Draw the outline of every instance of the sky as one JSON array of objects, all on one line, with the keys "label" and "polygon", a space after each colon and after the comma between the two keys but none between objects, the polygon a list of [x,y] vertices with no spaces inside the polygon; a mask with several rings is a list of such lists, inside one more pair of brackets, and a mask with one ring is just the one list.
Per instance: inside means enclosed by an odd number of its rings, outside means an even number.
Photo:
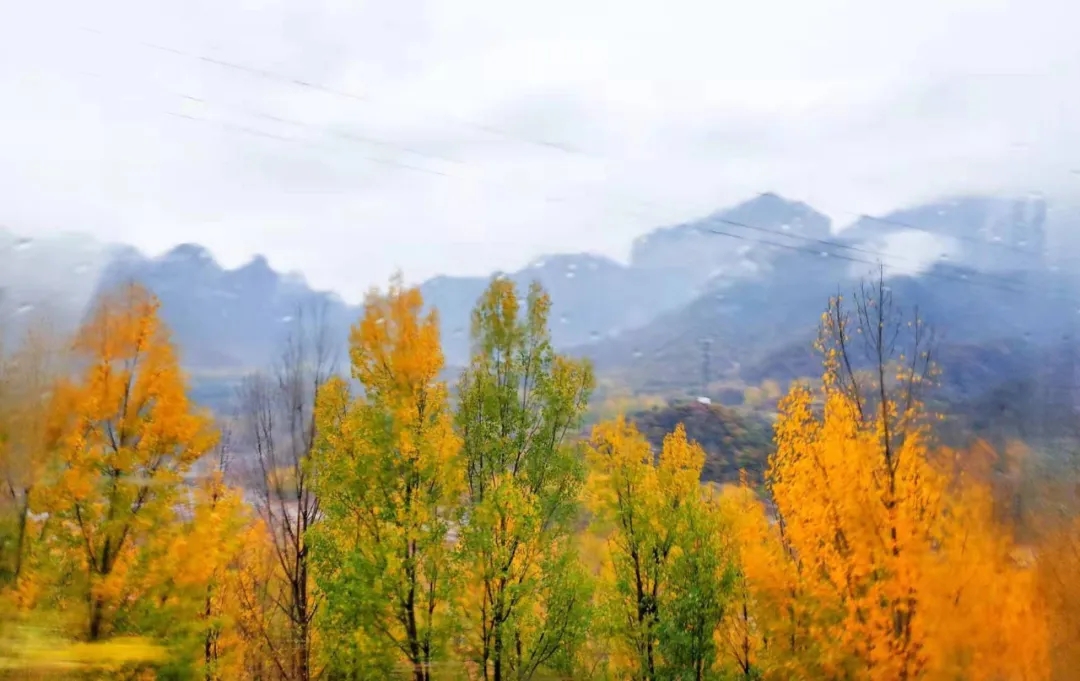
[{"label": "sky", "polygon": [[588,251],[625,259],[633,238],[657,226],[686,221],[768,190],[809,203],[842,225],[869,214],[957,193],[1080,195],[1080,52],[1075,36],[1080,4],[1069,0],[824,0],[692,1],[305,0],[34,0],[6,9],[0,27],[0,225],[31,239],[75,231],[156,254],[184,241],[202,243],[224,266],[235,267],[261,252],[277,270],[302,272],[314,287],[334,289],[350,302],[400,268],[410,282],[441,274],[477,274],[514,269],[545,253]]}]

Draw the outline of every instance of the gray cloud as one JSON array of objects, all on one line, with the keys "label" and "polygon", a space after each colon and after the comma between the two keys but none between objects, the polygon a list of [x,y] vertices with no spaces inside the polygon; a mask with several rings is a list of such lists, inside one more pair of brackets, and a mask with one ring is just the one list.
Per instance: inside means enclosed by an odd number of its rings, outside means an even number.
[{"label": "gray cloud", "polygon": [[202,242],[229,266],[264,251],[276,268],[302,270],[315,286],[334,288],[351,301],[398,266],[414,281],[438,273],[476,273],[522,265],[543,251],[592,250],[623,258],[633,237],[653,226],[698,216],[768,188],[824,209],[841,225],[864,213],[960,191],[1078,193],[1080,159],[1080,54],[1071,31],[1080,21],[1080,6],[1067,0],[915,0],[905,3],[773,0],[755,3],[589,2],[498,3],[493,0],[403,0],[363,4],[339,0],[200,0],[195,2],[42,0],[8,11],[0,28],[0,222],[31,236],[78,229],[157,253],[184,240]]}]

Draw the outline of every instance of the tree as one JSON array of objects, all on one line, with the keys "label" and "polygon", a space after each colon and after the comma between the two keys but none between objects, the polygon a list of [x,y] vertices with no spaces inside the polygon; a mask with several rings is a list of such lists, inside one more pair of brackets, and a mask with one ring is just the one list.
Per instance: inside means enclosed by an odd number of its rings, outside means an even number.
[{"label": "tree", "polygon": [[335,359],[325,305],[309,309],[301,307],[294,316],[294,324],[277,365],[270,371],[253,374],[246,379],[240,389],[240,426],[244,444],[254,452],[255,466],[250,483],[255,492],[255,506],[272,541],[278,568],[268,575],[274,583],[267,585],[267,594],[288,620],[287,633],[272,632],[267,622],[263,622],[261,637],[268,645],[267,653],[284,678],[306,681],[313,677],[312,624],[319,606],[319,600],[312,589],[309,533],[320,517],[320,503],[309,478],[308,461],[317,436],[315,417],[315,408],[320,392],[334,370]]},{"label": "tree", "polygon": [[373,659],[357,659],[354,642],[358,634],[370,640],[394,662],[407,662],[414,681],[429,681],[434,663],[445,656],[452,621],[449,615],[457,583],[449,535],[464,487],[460,442],[454,432],[445,383],[438,378],[444,365],[435,311],[421,318],[422,299],[418,288],[405,288],[397,275],[385,295],[373,291],[366,300],[363,318],[353,327],[350,337],[351,372],[362,392],[353,398],[345,381],[332,378],[320,395],[317,414],[318,437],[313,457],[314,488],[323,503],[324,517],[314,538],[318,585],[326,597],[324,637],[336,648],[339,672],[386,671]]},{"label": "tree", "polygon": [[681,424],[665,438],[659,457],[655,457],[646,439],[623,417],[595,426],[591,437],[590,456],[593,466],[589,486],[597,527],[608,536],[606,607],[616,643],[629,649],[627,673],[634,679],[646,680],[684,678],[714,678],[717,653],[714,637],[722,620],[733,577],[722,543],[724,532],[715,506],[707,500],[699,483],[705,455],[701,447],[688,441]]},{"label": "tree", "polygon": [[577,556],[571,525],[577,517],[584,470],[579,449],[565,440],[579,428],[594,382],[590,365],[554,353],[547,325],[551,302],[537,283],[531,286],[524,311],[511,281],[497,277],[478,301],[472,320],[473,356],[460,378],[455,423],[462,442],[467,488],[467,507],[460,533],[461,552],[469,577],[465,647],[485,679],[531,679],[541,667],[563,664],[573,656],[584,630],[587,580]]},{"label": "tree", "polygon": [[46,439],[46,426],[49,416],[52,391],[62,371],[62,352],[55,333],[45,321],[38,321],[27,329],[20,343],[10,355],[0,354],[0,486],[0,590],[17,582],[23,574],[27,555],[32,499],[52,462],[54,452]]},{"label": "tree", "polygon": [[209,417],[195,410],[188,402],[185,384],[169,334],[158,315],[158,299],[134,283],[103,297],[75,337],[74,355],[82,370],[77,378],[60,382],[53,401],[47,442],[57,451],[61,469],[59,477],[42,495],[44,509],[50,513],[53,532],[84,577],[77,583],[87,604],[85,634],[93,642],[105,636],[128,603],[127,585],[151,538],[174,521],[174,509],[183,490],[182,481],[193,465],[213,447],[217,436]]},{"label": "tree", "polygon": [[[1030,572],[1011,560],[1011,537],[994,523],[986,489],[951,477],[947,451],[933,444],[928,424],[934,419],[923,407],[921,395],[934,373],[928,334],[917,313],[909,321],[894,307],[889,289],[880,277],[875,286],[864,286],[855,297],[855,318],[850,317],[842,299],[833,299],[824,318],[820,346],[825,354],[822,388],[816,396],[809,388],[796,386],[782,402],[776,429],[776,451],[766,476],[776,509],[776,527],[786,555],[795,567],[800,620],[812,631],[822,632],[812,644],[801,648],[803,667],[819,669],[818,675],[875,679],[972,678],[1007,672],[1006,678],[1036,678],[1045,648]],[[988,600],[1011,616],[994,623],[980,613]]]}]

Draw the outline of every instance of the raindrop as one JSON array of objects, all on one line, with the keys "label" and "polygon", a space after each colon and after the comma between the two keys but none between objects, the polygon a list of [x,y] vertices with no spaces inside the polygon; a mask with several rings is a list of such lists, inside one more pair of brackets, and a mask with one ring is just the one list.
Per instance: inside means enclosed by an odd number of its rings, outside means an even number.
[{"label": "raindrop", "polygon": [[568,269],[572,271],[575,270],[576,270],[576,263],[569,263],[567,266]]},{"label": "raindrop", "polygon": [[32,244],[32,240],[29,238],[19,238],[15,244],[14,249],[18,251],[22,251],[26,250],[30,248]]},{"label": "raindrop", "polygon": [[[640,358],[643,356],[643,352],[637,349],[634,349],[632,354],[635,359]],[[1078,310],[1078,313],[1080,313],[1080,310]]]},{"label": "raindrop", "polygon": [[293,321],[293,317],[288,315],[281,317],[281,322],[283,323],[287,323]]},{"label": "raindrop", "polygon": [[829,253],[825,251],[821,251],[820,254],[821,257],[825,258],[829,257]]},{"label": "raindrop", "polygon": [[461,327],[456,327],[458,328],[453,329],[452,334],[453,337],[459,337],[463,335],[465,330]]},{"label": "raindrop", "polygon": [[375,323],[377,324],[375,325],[383,325],[385,321],[385,319],[383,318],[378,318]]},{"label": "raindrop", "polygon": [[23,304],[18,307],[16,311],[17,314],[24,314],[28,313],[33,310],[34,305],[26,303],[28,304]]},{"label": "raindrop", "polygon": [[786,231],[790,231],[791,227],[788,223],[785,223],[781,225],[781,230]]},{"label": "raindrop", "polygon": [[73,270],[75,274],[86,274],[89,270],[89,266],[85,264],[80,264],[76,266]]},{"label": "raindrop", "polygon": [[596,341],[600,339],[601,335],[600,333],[594,330],[590,332],[590,338],[592,341]]},{"label": "raindrop", "polygon": [[569,270],[566,274],[566,278],[570,279],[574,278],[575,275],[574,272],[570,271]]},{"label": "raindrop", "polygon": [[559,319],[559,320],[561,324],[565,324],[569,323],[569,319],[567,315],[561,315]]}]

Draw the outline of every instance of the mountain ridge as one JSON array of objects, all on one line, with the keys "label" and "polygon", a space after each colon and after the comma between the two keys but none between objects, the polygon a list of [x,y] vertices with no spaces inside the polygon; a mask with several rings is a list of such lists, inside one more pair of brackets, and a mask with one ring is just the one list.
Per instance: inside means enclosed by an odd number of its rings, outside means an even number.
[{"label": "mountain ridge", "polygon": [[[502,273],[523,287],[538,279],[552,297],[551,332],[556,347],[592,357],[600,370],[617,372],[654,365],[647,373],[669,376],[669,383],[685,386],[700,383],[699,370],[679,371],[668,355],[676,353],[697,365],[702,340],[712,343],[711,371],[719,375],[757,364],[782,349],[764,341],[783,333],[800,339],[814,324],[827,297],[869,272],[877,256],[889,258],[889,273],[923,283],[912,295],[934,297],[925,283],[943,281],[941,267],[953,278],[995,276],[1044,266],[1047,210],[1046,200],[963,197],[899,209],[879,218],[864,218],[834,232],[832,219],[804,203],[767,192],[694,220],[656,228],[634,239],[627,264],[592,253],[556,253],[537,256],[518,271]],[[224,268],[204,246],[184,242],[153,258],[128,245],[111,246],[94,289],[96,293],[128,280],[142,281],[161,298],[166,319],[180,345],[185,365],[197,373],[238,374],[272,362],[299,308],[320,308],[331,331],[344,342],[347,327],[359,317],[363,306],[349,304],[333,291],[313,289],[300,272],[278,273],[261,254],[234,268]],[[427,305],[439,309],[446,363],[457,366],[468,360],[470,311],[492,276],[435,276],[419,284]],[[911,233],[930,234],[911,272],[897,265],[906,255],[896,236]],[[970,311],[961,304],[947,308],[968,317],[966,333],[987,321],[978,317],[1000,301],[983,296]],[[0,263],[18,263],[26,250],[0,240]],[[1016,306],[1017,324],[1038,324],[1024,304]],[[967,301],[969,291],[950,283],[950,294]]]}]

